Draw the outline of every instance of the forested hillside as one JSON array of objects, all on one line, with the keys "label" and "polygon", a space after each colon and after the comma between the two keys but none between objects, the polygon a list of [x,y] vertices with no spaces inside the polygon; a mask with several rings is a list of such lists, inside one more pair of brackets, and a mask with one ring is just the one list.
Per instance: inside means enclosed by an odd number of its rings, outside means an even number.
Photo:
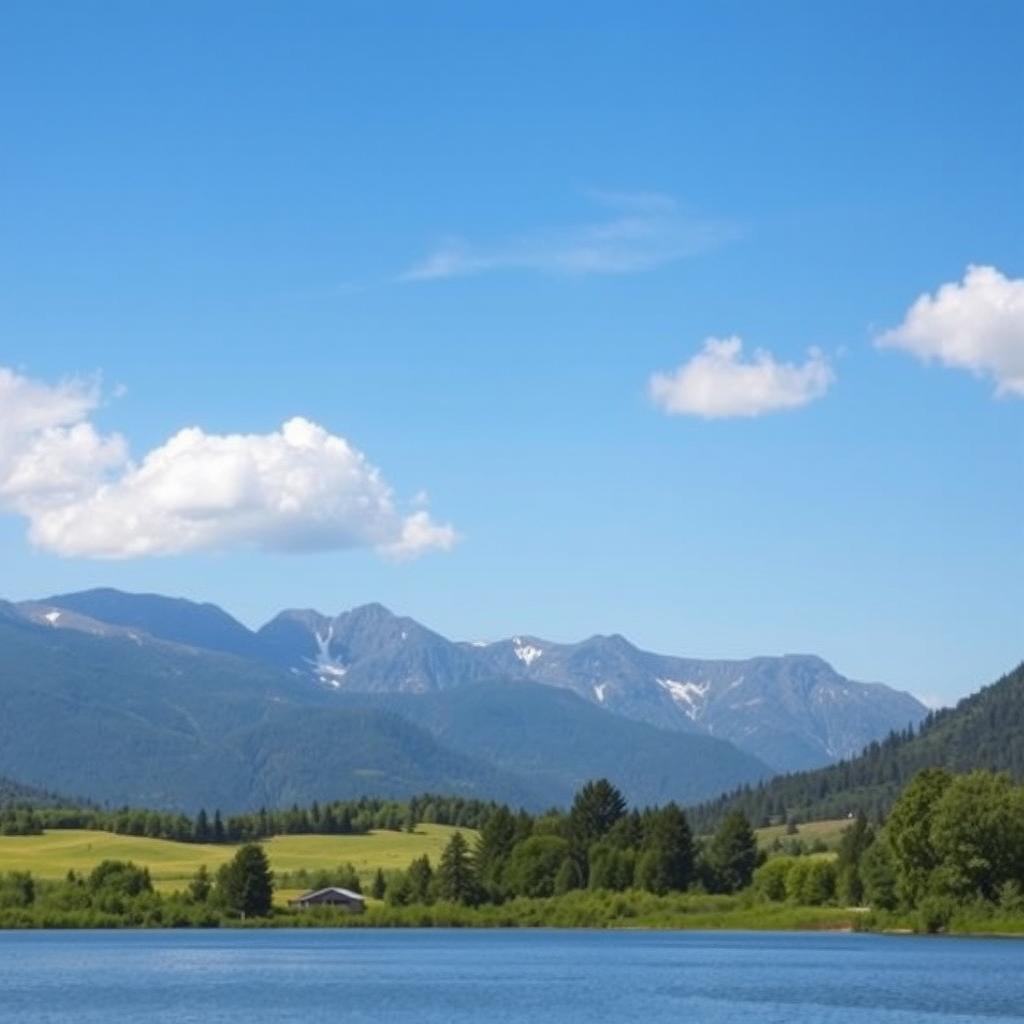
[{"label": "forested hillside", "polygon": [[204,806],[232,811],[360,797],[404,798],[425,790],[500,801],[536,809],[567,801],[591,772],[621,773],[628,798],[635,803],[696,801],[768,775],[768,767],[724,741],[660,729],[606,713],[564,690],[527,684],[481,686],[425,696],[335,693],[274,665],[136,635],[93,633],[0,615],[0,774],[110,805],[144,805],[167,811],[195,811]]},{"label": "forested hillside", "polygon": [[0,808],[24,804],[36,807],[42,807],[60,804],[65,805],[70,801],[41,789],[23,784],[5,776],[0,776]]},{"label": "forested hillside", "polygon": [[694,810],[693,819],[699,829],[711,827],[727,809],[741,808],[755,823],[768,819],[830,819],[861,811],[877,820],[890,808],[904,786],[924,767],[943,767],[955,772],[983,769],[1009,772],[1016,780],[1024,779],[1024,662],[1014,670],[952,708],[931,714],[917,732],[910,729],[868,746],[860,756],[823,769],[780,776],[756,787],[745,787]]}]

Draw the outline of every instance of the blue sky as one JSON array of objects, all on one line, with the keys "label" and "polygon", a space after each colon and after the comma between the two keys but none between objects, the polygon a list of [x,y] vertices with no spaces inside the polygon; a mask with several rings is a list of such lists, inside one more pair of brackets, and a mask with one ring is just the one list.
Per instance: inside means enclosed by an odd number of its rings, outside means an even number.
[{"label": "blue sky", "polygon": [[[656,650],[717,657],[813,650],[847,673],[950,701],[1024,658],[1024,317],[1024,125],[1019,48],[1024,12],[1018,3],[590,5],[552,5],[12,3],[6,6],[0,106],[0,364],[9,374],[0,390],[0,591],[14,599],[103,584],[211,599],[253,625],[288,605],[333,611],[377,599],[455,638],[488,638],[526,631],[561,640],[614,631]],[[61,490],[11,481],[25,455],[68,476]],[[43,426],[25,426],[40,407],[56,410]],[[293,483],[296,443],[308,475]]]}]

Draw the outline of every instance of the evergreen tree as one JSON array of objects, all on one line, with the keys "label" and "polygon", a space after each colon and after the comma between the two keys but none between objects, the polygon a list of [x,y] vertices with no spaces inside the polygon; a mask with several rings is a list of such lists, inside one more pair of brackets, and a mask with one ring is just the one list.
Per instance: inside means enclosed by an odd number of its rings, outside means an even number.
[{"label": "evergreen tree", "polygon": [[471,905],[477,904],[479,893],[469,846],[462,832],[455,832],[449,841],[442,855],[437,874],[437,889],[439,897],[444,900]]},{"label": "evergreen tree", "polygon": [[635,850],[640,848],[643,844],[645,831],[643,819],[638,811],[632,810],[622,817],[612,826],[607,835],[607,841],[616,848],[622,850],[630,849]]},{"label": "evergreen tree", "polygon": [[197,843],[205,843],[209,841],[210,834],[208,818],[205,809],[201,809],[197,816],[194,828],[194,838]]},{"label": "evergreen tree", "polygon": [[397,872],[392,874],[387,883],[385,897],[388,904],[394,906],[403,906],[412,902],[412,892],[408,877],[405,872]]},{"label": "evergreen tree", "polygon": [[374,899],[380,900],[384,899],[387,889],[387,883],[382,869],[378,868],[371,887],[370,894]]},{"label": "evergreen tree", "polygon": [[555,884],[565,860],[569,858],[570,849],[567,840],[555,835],[536,835],[518,843],[513,849],[504,872],[504,883],[508,894],[534,898],[551,896],[555,890]]},{"label": "evergreen tree", "polygon": [[209,898],[212,888],[212,881],[206,865],[201,865],[189,882],[188,891],[189,900],[194,903],[205,903]]},{"label": "evergreen tree", "polygon": [[758,862],[758,852],[756,839],[749,821],[741,811],[736,810],[728,814],[714,835],[706,853],[712,886],[719,891],[728,893],[735,892],[749,885]]},{"label": "evergreen tree", "polygon": [[217,893],[219,901],[230,910],[245,917],[270,915],[273,893],[273,877],[265,852],[259,843],[251,843],[243,846],[236,853],[232,861],[220,868],[217,879]]},{"label": "evergreen tree", "polygon": [[622,794],[606,779],[587,782],[576,795],[570,812],[568,825],[570,849],[582,877],[586,880],[589,865],[588,856],[590,847],[608,834],[613,827],[626,813],[626,803]]},{"label": "evergreen tree", "polygon": [[649,825],[642,858],[645,863],[642,881],[637,880],[641,887],[656,893],[686,890],[694,878],[694,849],[693,838],[685,814],[675,803],[670,803],[663,808],[653,813]]},{"label": "evergreen tree", "polygon": [[431,902],[431,884],[433,880],[434,874],[428,855],[424,855],[412,861],[406,873],[410,894],[410,902],[424,904]]},{"label": "evergreen tree", "polygon": [[324,834],[338,834],[340,830],[337,814],[333,805],[328,805],[322,814],[321,821],[321,828]]},{"label": "evergreen tree", "polygon": [[501,805],[488,818],[481,829],[475,852],[475,862],[478,879],[483,890],[492,898],[500,897],[502,882],[502,870],[514,845],[516,837],[516,820],[508,808]]},{"label": "evergreen tree", "polygon": [[874,841],[874,832],[863,813],[859,813],[853,823],[844,830],[839,843],[836,861],[838,899],[845,905],[861,905],[864,897],[864,887],[860,871],[861,861],[864,854]]}]

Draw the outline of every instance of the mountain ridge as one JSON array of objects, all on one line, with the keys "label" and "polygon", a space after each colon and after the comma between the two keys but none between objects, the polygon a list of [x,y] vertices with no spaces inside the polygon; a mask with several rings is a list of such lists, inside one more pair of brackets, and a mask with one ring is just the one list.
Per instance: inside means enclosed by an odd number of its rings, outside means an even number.
[{"label": "mountain ridge", "polygon": [[[450,792],[538,809],[568,800],[580,778],[598,768],[625,775],[622,789],[636,802],[696,799],[769,774],[767,766],[724,742],[713,748],[687,737],[629,723],[550,688],[536,687],[530,699],[528,756],[516,757],[513,743],[499,759],[479,739],[497,713],[489,686],[473,686],[475,705],[453,690],[437,696],[450,703],[433,709],[428,729],[417,694],[339,693],[271,663],[156,639],[123,626],[107,627],[77,612],[54,616],[51,604],[32,602],[20,615],[0,609],[0,773],[30,785],[116,805],[129,804],[193,812],[202,806],[232,810],[370,795],[400,798],[425,791]],[[646,751],[632,762],[607,756],[630,735]],[[519,714],[525,714],[526,688],[517,688]],[[408,706],[380,706],[393,696],[401,696]],[[704,765],[709,750],[715,752],[715,765]],[[571,753],[582,742],[582,756]]]},{"label": "mountain ridge", "polygon": [[780,772],[811,768],[855,755],[868,743],[923,719],[928,710],[912,695],[881,684],[849,681],[818,655],[761,656],[744,659],[696,659],[643,651],[620,634],[594,635],[577,643],[555,643],[526,633],[489,643],[452,641],[407,616],[398,616],[379,603],[364,604],[332,617],[311,609],[286,609],[253,632],[216,606],[138,594],[141,610],[130,611],[134,596],[106,589],[52,597],[34,604],[115,619],[118,625],[144,623],[162,607],[170,614],[170,626],[161,622],[160,637],[271,663],[336,692],[425,694],[495,680],[516,680],[570,690],[586,701],[622,717],[664,729],[723,738]]},{"label": "mountain ridge", "polygon": [[860,811],[880,820],[908,781],[923,768],[942,767],[957,773],[979,769],[1008,772],[1019,781],[1024,780],[1024,661],[1014,669],[950,707],[929,714],[919,730],[905,729],[869,745],[859,756],[813,771],[788,774],[723,796],[696,809],[695,818],[708,828],[730,809],[739,808],[754,820],[819,819],[848,816]]}]

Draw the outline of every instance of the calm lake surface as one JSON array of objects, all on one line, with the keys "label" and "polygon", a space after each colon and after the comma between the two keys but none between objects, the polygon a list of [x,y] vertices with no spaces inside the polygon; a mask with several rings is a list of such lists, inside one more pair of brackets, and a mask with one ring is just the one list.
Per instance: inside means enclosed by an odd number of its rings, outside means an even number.
[{"label": "calm lake surface", "polygon": [[551,1022],[578,1024],[625,1021],[784,1024],[857,1024],[1024,1021],[1024,942],[991,940],[907,938],[819,934],[509,931],[278,931],[0,932],[0,1020],[31,1024],[119,1024],[225,1024],[229,1022],[408,1022],[417,1024]]}]

